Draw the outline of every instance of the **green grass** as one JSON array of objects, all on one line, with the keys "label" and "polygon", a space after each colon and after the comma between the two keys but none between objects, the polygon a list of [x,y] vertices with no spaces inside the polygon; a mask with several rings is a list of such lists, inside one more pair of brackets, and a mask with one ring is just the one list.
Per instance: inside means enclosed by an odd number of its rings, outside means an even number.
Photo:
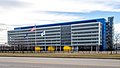
[{"label": "green grass", "polygon": [[105,54],[98,53],[94,53],[88,54],[90,53],[83,53],[85,54],[81,53],[0,53],[0,57],[47,57],[51,58],[49,57],[63,58],[99,58],[103,59],[101,58],[112,59],[120,59],[120,54],[107,54],[103,53]]}]

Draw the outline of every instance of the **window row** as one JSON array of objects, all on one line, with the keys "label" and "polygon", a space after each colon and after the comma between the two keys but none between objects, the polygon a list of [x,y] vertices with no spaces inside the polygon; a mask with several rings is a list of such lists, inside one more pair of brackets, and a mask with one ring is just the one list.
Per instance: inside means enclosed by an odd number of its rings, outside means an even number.
[{"label": "window row", "polygon": [[94,41],[96,42],[72,42],[72,44],[82,44],[93,43],[98,43],[98,41]]},{"label": "window row", "polygon": [[77,27],[83,27],[94,26],[98,26],[98,23],[94,24],[88,24],[78,25],[72,26],[72,28]]},{"label": "window row", "polygon": [[96,28],[85,28],[73,29],[71,30],[74,31],[85,30],[87,30],[98,29],[98,27],[94,27]]},{"label": "window row", "polygon": [[74,37],[89,37],[98,36],[98,34],[94,35],[83,35],[71,36]]}]

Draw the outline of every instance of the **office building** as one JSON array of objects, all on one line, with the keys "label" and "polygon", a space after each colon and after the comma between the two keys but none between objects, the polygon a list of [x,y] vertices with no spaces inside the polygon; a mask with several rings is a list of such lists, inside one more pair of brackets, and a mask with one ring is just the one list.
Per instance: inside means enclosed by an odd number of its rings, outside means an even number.
[{"label": "office building", "polygon": [[42,50],[48,51],[47,50],[47,48],[50,47],[54,47],[56,51],[62,51],[65,46],[67,46],[71,47],[73,51],[92,50],[106,50],[111,48],[113,44],[112,40],[113,26],[113,17],[109,17],[107,21],[105,18],[103,18],[95,19],[79,21],[66,22],[62,23],[49,24],[43,25],[37,25],[21,27],[14,28],[14,30],[12,30],[8,31],[8,44],[14,46],[22,46],[27,47],[31,46],[33,47],[38,46],[42,48]]}]

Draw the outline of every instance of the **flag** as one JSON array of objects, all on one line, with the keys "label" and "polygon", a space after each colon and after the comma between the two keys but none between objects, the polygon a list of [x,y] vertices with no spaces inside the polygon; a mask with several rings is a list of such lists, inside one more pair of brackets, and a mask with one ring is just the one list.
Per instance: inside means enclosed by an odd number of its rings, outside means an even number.
[{"label": "flag", "polygon": [[30,31],[32,32],[36,30],[36,24]]},{"label": "flag", "polygon": [[28,33],[26,33],[24,37],[24,38],[28,37]]},{"label": "flag", "polygon": [[45,29],[43,32],[43,35],[45,35]]},{"label": "flag", "polygon": [[45,35],[45,31],[46,30],[42,31],[41,36],[44,36]]},{"label": "flag", "polygon": [[43,33],[41,33],[41,36],[43,36]]}]

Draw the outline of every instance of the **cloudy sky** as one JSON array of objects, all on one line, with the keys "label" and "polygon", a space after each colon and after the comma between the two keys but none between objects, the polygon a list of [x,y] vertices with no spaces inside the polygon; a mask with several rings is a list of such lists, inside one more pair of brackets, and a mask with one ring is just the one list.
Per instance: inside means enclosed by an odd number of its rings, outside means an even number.
[{"label": "cloudy sky", "polygon": [[102,18],[106,18],[110,16],[114,16],[114,23],[115,31],[116,31],[120,32],[120,13],[120,0],[0,0],[0,42],[6,42],[7,40],[7,30],[10,30],[14,28],[12,27],[25,26],[32,25],[39,24],[37,25],[45,24],[65,22],[69,21],[73,21],[89,19]]}]

